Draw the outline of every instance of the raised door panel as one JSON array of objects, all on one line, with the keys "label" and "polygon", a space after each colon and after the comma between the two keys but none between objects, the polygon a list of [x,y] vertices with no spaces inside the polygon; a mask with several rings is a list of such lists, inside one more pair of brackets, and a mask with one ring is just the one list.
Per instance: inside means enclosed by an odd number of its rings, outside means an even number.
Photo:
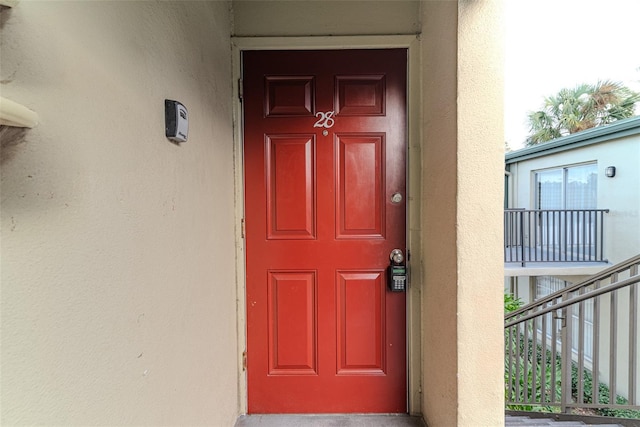
[{"label": "raised door panel", "polygon": [[314,104],[315,82],[313,76],[267,76],[265,79],[265,117],[282,117],[313,116],[314,112]]},{"label": "raised door panel", "polygon": [[336,203],[337,209],[337,224],[336,237],[341,238],[384,238],[384,231],[385,205],[383,200],[385,192],[384,185],[384,134],[336,134],[337,146],[337,169],[336,173],[337,185]]},{"label": "raised door panel", "polygon": [[384,271],[339,271],[337,281],[337,335],[338,339],[337,364],[337,374],[342,375],[383,375],[385,371],[385,302]]},{"label": "raised door panel", "polygon": [[269,274],[268,291],[269,345],[269,375],[315,375],[317,371],[316,363],[317,357],[317,296],[316,275],[315,271],[285,272],[272,270]]},{"label": "raised door panel", "polygon": [[385,101],[386,95],[385,75],[373,75],[357,76],[351,75],[349,76],[336,76],[336,90],[335,101],[337,108],[337,114],[341,116],[385,116],[386,107]]},{"label": "raised door panel", "polygon": [[266,163],[267,205],[268,239],[315,239],[315,220],[315,135],[267,135],[266,140]]}]

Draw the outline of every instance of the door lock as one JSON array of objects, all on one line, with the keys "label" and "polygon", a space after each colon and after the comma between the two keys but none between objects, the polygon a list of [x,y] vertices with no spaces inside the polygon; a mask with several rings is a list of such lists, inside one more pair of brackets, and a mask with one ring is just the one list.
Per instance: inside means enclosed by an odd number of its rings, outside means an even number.
[{"label": "door lock", "polygon": [[405,258],[401,249],[393,249],[390,254],[390,264],[387,271],[388,288],[393,292],[402,292],[406,290],[407,280],[407,269],[405,263]]}]

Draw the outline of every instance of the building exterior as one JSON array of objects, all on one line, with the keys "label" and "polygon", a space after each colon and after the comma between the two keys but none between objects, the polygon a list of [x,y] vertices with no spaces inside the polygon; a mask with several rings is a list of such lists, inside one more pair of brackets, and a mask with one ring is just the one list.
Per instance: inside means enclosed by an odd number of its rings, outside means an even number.
[{"label": "building exterior", "polygon": [[[634,117],[600,128],[595,128],[532,147],[508,153],[505,157],[507,176],[507,207],[526,210],[545,209],[572,209],[581,210],[604,209],[602,230],[598,219],[598,237],[601,230],[603,239],[596,244],[602,248],[602,262],[584,262],[528,263],[524,266],[513,263],[506,265],[506,276],[517,282],[515,289],[520,296],[528,301],[536,280],[542,287],[549,286],[549,275],[562,281],[575,282],[640,253],[640,169],[640,117]],[[573,220],[578,228],[583,228],[582,219],[575,216]],[[594,214],[592,222],[597,221]]]},{"label": "building exterior", "polygon": [[[549,262],[505,263],[505,288],[527,303],[548,295],[639,254],[640,250],[640,134],[640,117],[634,117],[599,128],[595,128],[532,147],[506,154],[508,208],[549,211],[551,214],[532,212],[538,220],[536,227],[525,227],[525,240],[544,251],[545,242],[539,237],[555,233],[551,225],[545,223],[545,217],[556,215],[562,220],[562,225],[554,224],[557,229],[568,230],[569,240],[575,241],[578,252],[588,253],[588,242],[597,236],[597,260],[580,259]],[[573,335],[571,342],[574,359],[580,350],[584,352],[586,369],[591,369],[594,343],[599,350],[599,379],[604,383],[610,383],[611,350],[610,337],[615,334],[617,350],[616,388],[619,395],[629,399],[629,380],[636,378],[636,390],[640,385],[640,381],[630,373],[629,365],[637,366],[629,352],[632,342],[637,342],[640,332],[628,305],[638,301],[636,294],[626,289],[617,296],[623,302],[614,310],[609,296],[598,299],[599,307],[596,314],[593,298],[585,303],[583,317],[575,309],[572,313],[573,329],[577,331],[580,322],[584,329],[584,336]],[[508,210],[506,215],[519,215],[522,211]],[[612,319],[616,319],[619,329],[612,328]],[[570,214],[556,212],[565,209],[572,210]],[[537,233],[537,244],[533,244],[533,233]],[[548,324],[547,337],[551,333]]]},{"label": "building exterior", "polygon": [[[500,281],[502,122],[502,19],[500,1],[413,1],[305,2],[243,0],[200,2],[13,2],[1,11],[1,95],[36,111],[40,124],[23,132],[2,126],[1,205],[2,260],[0,417],[3,425],[231,425],[247,408],[247,378],[243,357],[248,345],[244,222],[243,110],[238,94],[242,52],[249,50],[407,49],[407,139],[408,143],[407,244],[410,278],[407,294],[407,412],[421,414],[430,426],[502,425],[503,419],[502,301],[495,283]],[[186,106],[189,116],[188,141],[178,146],[165,139],[164,99],[177,100]]]}]

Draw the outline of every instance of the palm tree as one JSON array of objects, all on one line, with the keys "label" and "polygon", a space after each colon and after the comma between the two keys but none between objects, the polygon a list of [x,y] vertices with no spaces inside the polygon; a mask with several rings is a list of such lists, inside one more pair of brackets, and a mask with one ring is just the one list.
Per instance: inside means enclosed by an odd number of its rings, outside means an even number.
[{"label": "palm tree", "polygon": [[596,85],[582,84],[572,89],[562,89],[555,95],[545,98],[543,110],[528,113],[528,120],[530,128],[530,134],[527,138],[526,145],[530,146],[598,126],[606,125],[618,120],[634,116],[636,103],[640,102],[640,93],[635,92],[618,82],[606,81],[599,81]]}]

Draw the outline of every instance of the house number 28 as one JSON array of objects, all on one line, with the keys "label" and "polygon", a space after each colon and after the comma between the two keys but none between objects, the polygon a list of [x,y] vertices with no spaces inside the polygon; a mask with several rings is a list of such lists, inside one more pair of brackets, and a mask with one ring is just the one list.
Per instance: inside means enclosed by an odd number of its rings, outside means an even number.
[{"label": "house number 28", "polygon": [[314,124],[314,127],[318,127],[331,128],[335,123],[333,116],[335,112],[333,111],[329,111],[325,112],[318,112],[314,115],[320,119]]}]

